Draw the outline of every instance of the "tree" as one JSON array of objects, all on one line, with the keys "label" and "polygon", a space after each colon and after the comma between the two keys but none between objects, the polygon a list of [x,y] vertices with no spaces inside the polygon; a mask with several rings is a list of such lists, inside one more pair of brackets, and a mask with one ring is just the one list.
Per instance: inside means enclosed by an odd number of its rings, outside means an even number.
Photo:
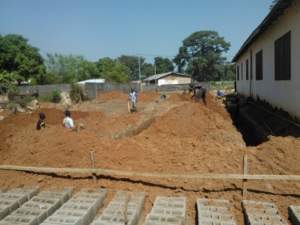
[{"label": "tree", "polygon": [[154,65],[150,63],[144,63],[142,66],[141,70],[142,78],[143,79],[149,76],[154,75],[155,71]]},{"label": "tree", "polygon": [[140,65],[142,69],[144,62],[145,64],[145,58],[141,57],[139,58],[138,56],[122,55],[117,60],[121,63],[125,65],[130,69],[129,80],[139,80],[139,59],[140,61]]},{"label": "tree", "polygon": [[13,73],[9,73],[5,71],[4,72],[0,72],[0,94],[12,92],[10,91],[16,91],[16,85],[18,77],[18,75],[16,73],[12,72]]},{"label": "tree", "polygon": [[45,67],[43,63],[43,59],[39,52],[38,48],[36,48],[27,43],[29,41],[20,35],[10,34],[5,36],[0,36],[0,71],[9,73],[13,73],[17,75],[17,80],[19,84],[22,81],[27,81],[31,78],[35,78],[45,73]]},{"label": "tree", "polygon": [[159,57],[155,57],[154,61],[156,68],[156,73],[158,74],[172,71],[174,70],[174,66],[173,63],[170,59],[166,58]]},{"label": "tree", "polygon": [[47,76],[39,77],[38,83],[71,83],[92,78],[100,77],[100,74],[95,63],[86,60],[81,56],[70,55],[52,54],[47,54],[47,57],[45,61],[46,66],[47,70]]},{"label": "tree", "polygon": [[229,42],[226,42],[224,38],[219,36],[219,34],[215,31],[199,31],[193,33],[185,39],[183,41],[183,45],[179,49],[179,53],[174,59],[174,61],[178,67],[178,69],[181,73],[184,70],[192,75],[195,80],[201,81],[214,80],[218,78],[220,66],[224,65],[225,59],[222,55],[229,50],[230,44]]},{"label": "tree", "polygon": [[131,70],[130,72],[130,70],[127,66],[119,62],[119,60],[114,60],[110,58],[106,57],[106,58],[99,59],[96,64],[97,67],[99,72],[100,76],[110,81],[120,83],[124,83],[128,82]]}]

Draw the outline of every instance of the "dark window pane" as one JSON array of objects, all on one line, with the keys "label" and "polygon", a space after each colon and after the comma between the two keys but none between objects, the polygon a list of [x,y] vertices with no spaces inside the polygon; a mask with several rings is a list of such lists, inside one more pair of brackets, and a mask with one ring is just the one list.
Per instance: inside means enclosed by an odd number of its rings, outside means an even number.
[{"label": "dark window pane", "polygon": [[246,60],[246,80],[249,80],[249,62],[250,61]]},{"label": "dark window pane", "polygon": [[256,54],[256,80],[263,80],[263,51],[262,50],[260,51]]},{"label": "dark window pane", "polygon": [[275,80],[290,80],[291,78],[291,32],[288,32],[280,38],[275,41]]}]

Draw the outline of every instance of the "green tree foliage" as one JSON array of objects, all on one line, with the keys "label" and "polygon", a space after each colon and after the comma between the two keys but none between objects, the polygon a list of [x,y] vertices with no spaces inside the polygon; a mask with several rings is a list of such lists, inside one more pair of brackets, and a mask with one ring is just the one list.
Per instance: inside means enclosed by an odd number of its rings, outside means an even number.
[{"label": "green tree foliage", "polygon": [[236,68],[235,64],[231,63],[225,63],[225,64],[220,66],[219,72],[219,76],[217,80],[228,81],[235,80],[236,72]]},{"label": "green tree foliage", "polygon": [[178,69],[181,73],[184,70],[192,75],[195,80],[202,81],[215,80],[220,77],[220,68],[225,64],[225,59],[222,55],[229,50],[230,44],[229,42],[226,42],[224,38],[219,36],[219,34],[215,31],[199,31],[193,33],[185,39],[184,38],[183,44],[179,49],[179,53],[174,59],[174,61],[178,67]]},{"label": "green tree foliage", "polygon": [[28,44],[28,40],[20,35],[10,34],[2,37],[0,34],[0,72],[4,72],[17,74],[17,80],[19,84],[22,81],[26,81],[30,78],[37,78],[38,76],[42,76],[45,72],[45,67],[43,63],[43,59],[39,53],[38,49]]},{"label": "green tree foliage", "polygon": [[143,79],[149,76],[154,75],[155,71],[154,65],[150,63],[144,63],[142,66],[141,70],[142,78]]},{"label": "green tree foliage", "polygon": [[[138,56],[122,55],[117,60],[121,63],[125,65],[130,69],[129,80],[139,80],[139,58]],[[141,69],[141,71],[145,62],[145,58],[141,57],[140,56],[140,61]],[[146,66],[147,70],[146,71],[148,74],[148,67],[150,66]]]},{"label": "green tree foliage", "polygon": [[1,72],[0,73],[0,94],[12,92],[16,91],[16,85],[17,81],[19,78],[18,74],[14,73],[16,72],[9,73],[5,71]]},{"label": "green tree foliage", "polygon": [[47,58],[45,62],[47,70],[47,75],[39,78],[38,83],[70,83],[79,81],[91,78],[95,78],[100,77],[99,72],[95,63],[86,60],[81,56],[70,55],[52,54],[47,54]]},{"label": "green tree foliage", "polygon": [[156,73],[158,74],[168,72],[170,72],[174,70],[174,66],[172,61],[170,59],[166,58],[159,57],[155,57],[154,61],[156,68]]},{"label": "green tree foliage", "polygon": [[124,83],[128,82],[131,70],[125,65],[117,60],[115,60],[107,57],[105,58],[99,59],[96,64],[97,68],[99,72],[100,76],[108,80],[108,81],[120,83]]}]

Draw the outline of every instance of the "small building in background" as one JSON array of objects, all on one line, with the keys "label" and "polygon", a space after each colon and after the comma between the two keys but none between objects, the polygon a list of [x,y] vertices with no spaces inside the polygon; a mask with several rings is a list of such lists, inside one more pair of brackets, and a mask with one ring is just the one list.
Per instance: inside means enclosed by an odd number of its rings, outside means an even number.
[{"label": "small building in background", "polygon": [[83,85],[87,83],[100,84],[101,84],[105,83],[105,79],[99,79],[101,78],[97,79],[90,79],[77,82],[79,84]]},{"label": "small building in background", "polygon": [[190,75],[174,72],[166,72],[168,73],[157,74],[150,76],[145,79],[144,78],[144,83],[150,85],[156,85],[160,86],[165,85],[175,85],[186,84],[190,84],[191,82],[191,77]]},{"label": "small building in background", "polygon": [[248,38],[237,53],[233,60],[236,64],[236,88],[238,93],[258,99],[265,100],[275,107],[281,108],[294,116],[300,118],[300,103],[299,99],[300,93],[300,0],[279,0],[269,13]]}]

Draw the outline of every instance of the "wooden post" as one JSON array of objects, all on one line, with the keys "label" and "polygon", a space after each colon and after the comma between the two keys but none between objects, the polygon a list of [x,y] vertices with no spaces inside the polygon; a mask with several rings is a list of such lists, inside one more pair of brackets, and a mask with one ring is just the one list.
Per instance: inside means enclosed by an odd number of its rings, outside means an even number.
[{"label": "wooden post", "polygon": [[[95,162],[94,151],[90,151],[91,166],[93,170],[94,168],[95,170]],[[96,182],[97,178],[95,173],[93,171],[92,176],[94,181]]]},{"label": "wooden post", "polygon": [[[247,175],[248,173],[248,164],[247,157],[247,153],[246,151],[243,159],[243,175]],[[247,179],[243,179],[243,191],[242,196],[243,194],[243,199],[245,199],[247,194]]]}]

